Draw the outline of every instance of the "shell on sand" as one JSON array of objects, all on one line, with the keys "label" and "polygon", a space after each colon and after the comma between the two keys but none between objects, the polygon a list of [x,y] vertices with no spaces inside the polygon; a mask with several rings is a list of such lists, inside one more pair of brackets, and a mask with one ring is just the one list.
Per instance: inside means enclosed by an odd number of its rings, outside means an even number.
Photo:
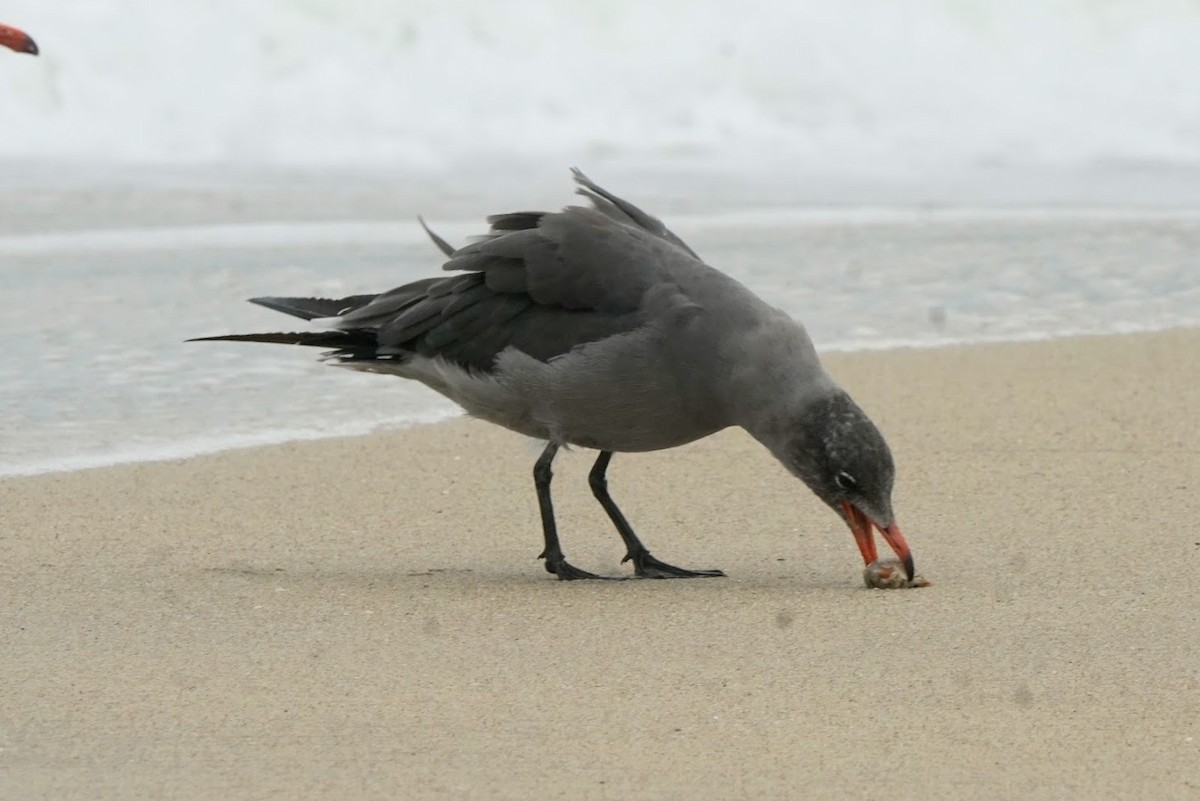
[{"label": "shell on sand", "polygon": [[930,582],[920,576],[915,576],[910,582],[906,577],[903,566],[898,560],[889,559],[875,561],[868,565],[863,572],[864,582],[868,588],[887,589],[917,588],[930,586]]}]

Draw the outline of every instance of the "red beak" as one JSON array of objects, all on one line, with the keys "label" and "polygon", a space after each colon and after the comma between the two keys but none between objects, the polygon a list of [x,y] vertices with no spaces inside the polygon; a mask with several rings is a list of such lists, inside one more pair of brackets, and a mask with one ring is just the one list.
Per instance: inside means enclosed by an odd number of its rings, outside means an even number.
[{"label": "red beak", "polygon": [[842,507],[850,527],[864,560],[865,564],[869,565],[878,560],[878,556],[872,529],[877,527],[904,566],[907,577],[911,583],[915,575],[914,561],[907,543],[895,521],[885,528],[876,526],[862,511],[847,501],[842,501]]},{"label": "red beak", "polygon": [[0,24],[0,45],[21,53],[26,53],[37,56],[39,50],[35,42],[29,35],[18,29]]}]

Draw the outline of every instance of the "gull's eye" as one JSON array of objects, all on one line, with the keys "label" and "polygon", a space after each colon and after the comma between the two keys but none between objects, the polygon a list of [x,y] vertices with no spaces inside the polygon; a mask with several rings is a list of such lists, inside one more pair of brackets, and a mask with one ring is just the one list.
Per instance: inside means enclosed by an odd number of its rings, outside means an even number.
[{"label": "gull's eye", "polygon": [[854,477],[844,471],[840,471],[835,476],[834,480],[836,485],[843,491],[852,491],[857,489],[858,483]]}]

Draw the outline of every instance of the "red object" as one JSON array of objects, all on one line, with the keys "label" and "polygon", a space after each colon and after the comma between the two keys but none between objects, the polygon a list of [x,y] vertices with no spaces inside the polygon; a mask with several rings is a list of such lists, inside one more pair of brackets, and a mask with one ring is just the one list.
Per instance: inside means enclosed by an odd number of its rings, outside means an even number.
[{"label": "red object", "polygon": [[33,55],[38,55],[39,49],[32,37],[20,30],[0,23],[0,45],[21,53],[27,53]]}]

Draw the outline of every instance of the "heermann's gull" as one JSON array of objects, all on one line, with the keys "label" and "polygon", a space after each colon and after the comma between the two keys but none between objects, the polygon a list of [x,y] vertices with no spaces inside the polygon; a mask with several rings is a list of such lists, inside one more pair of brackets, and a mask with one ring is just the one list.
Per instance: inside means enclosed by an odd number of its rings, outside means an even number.
[{"label": "heermann's gull", "polygon": [[38,55],[39,51],[37,45],[29,35],[16,28],[0,24],[0,45],[18,52]]},{"label": "heermann's gull", "polygon": [[563,579],[600,578],[567,563],[559,541],[551,500],[551,463],[561,445],[572,444],[601,451],[589,476],[591,489],[619,532],[638,577],[721,576],[722,571],[680,569],[651,557],[607,491],[606,471],[614,452],[652,451],[682,445],[730,426],[742,426],[847,522],[867,565],[878,559],[872,528],[877,527],[914,578],[913,559],[892,511],[893,459],[879,430],[822,366],[804,327],[706,263],[657,219],[598,186],[576,170],[573,177],[593,207],[569,207],[560,212],[519,212],[490,216],[490,233],[457,250],[430,232],[454,276],[419,280],[381,294],[332,299],[263,297],[251,302],[313,322],[321,331],[216,336],[202,339],[309,345],[333,349],[323,357],[338,366],[416,379],[460,404],[470,414],[548,443],[532,471],[543,523],[545,569]]}]

